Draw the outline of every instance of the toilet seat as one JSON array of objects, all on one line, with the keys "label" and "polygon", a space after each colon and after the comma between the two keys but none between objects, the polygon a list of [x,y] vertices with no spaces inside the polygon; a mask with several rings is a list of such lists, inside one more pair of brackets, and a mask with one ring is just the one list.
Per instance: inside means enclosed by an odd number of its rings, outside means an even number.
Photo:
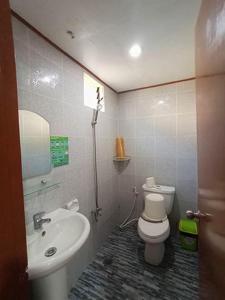
[{"label": "toilet seat", "polygon": [[138,221],[138,232],[140,236],[145,242],[150,243],[160,243],[165,241],[168,237],[170,232],[170,228],[168,219],[165,220],[161,222],[155,223],[146,221],[142,218],[140,217]]}]

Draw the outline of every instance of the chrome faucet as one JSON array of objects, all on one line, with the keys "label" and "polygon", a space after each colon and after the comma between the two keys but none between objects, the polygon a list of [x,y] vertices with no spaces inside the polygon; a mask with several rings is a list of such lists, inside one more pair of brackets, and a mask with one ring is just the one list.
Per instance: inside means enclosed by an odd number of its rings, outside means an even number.
[{"label": "chrome faucet", "polygon": [[44,223],[48,223],[52,220],[49,218],[41,218],[44,216],[45,212],[40,212],[33,215],[34,228],[35,230],[42,229],[42,224]]}]

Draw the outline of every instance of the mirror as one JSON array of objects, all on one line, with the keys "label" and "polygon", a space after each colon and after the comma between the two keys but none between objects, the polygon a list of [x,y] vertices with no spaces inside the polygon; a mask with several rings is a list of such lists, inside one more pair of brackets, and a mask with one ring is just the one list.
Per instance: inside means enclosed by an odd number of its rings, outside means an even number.
[{"label": "mirror", "polygon": [[20,138],[21,149],[22,163],[22,169],[23,179],[25,179],[50,173],[51,169],[50,139],[50,132],[49,123],[42,117],[36,113],[24,110],[19,110],[19,116]]}]

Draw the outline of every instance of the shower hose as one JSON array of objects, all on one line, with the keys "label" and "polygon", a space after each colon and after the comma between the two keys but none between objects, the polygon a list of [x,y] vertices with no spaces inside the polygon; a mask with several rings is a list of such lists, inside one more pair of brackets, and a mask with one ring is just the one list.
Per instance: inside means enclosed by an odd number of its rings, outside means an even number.
[{"label": "shower hose", "polygon": [[139,193],[138,192],[136,186],[134,186],[133,189],[134,199],[132,207],[129,214],[119,226],[119,227],[121,230],[124,229],[131,224],[137,221],[138,219],[139,218],[135,218],[131,219],[132,216],[135,210],[135,209],[137,202],[137,198]]}]

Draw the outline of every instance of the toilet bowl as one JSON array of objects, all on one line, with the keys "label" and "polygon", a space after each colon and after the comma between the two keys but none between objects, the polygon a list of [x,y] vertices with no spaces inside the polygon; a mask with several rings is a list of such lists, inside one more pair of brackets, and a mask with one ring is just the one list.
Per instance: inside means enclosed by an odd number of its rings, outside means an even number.
[{"label": "toilet bowl", "polygon": [[159,265],[161,262],[164,256],[165,248],[164,242],[169,236],[170,232],[170,228],[168,219],[165,220],[159,223],[155,223],[147,221],[145,221],[141,216],[138,221],[138,233],[140,237],[145,243],[145,261],[153,265]]},{"label": "toilet bowl", "polygon": [[145,243],[145,252],[144,256],[146,262],[155,265],[159,265],[163,259],[165,250],[164,241],[169,237],[170,231],[170,227],[167,215],[171,212],[172,208],[175,190],[175,187],[160,186],[160,185],[150,188],[143,184],[144,194],[144,210],[141,216],[138,221],[138,233],[140,237]]}]

